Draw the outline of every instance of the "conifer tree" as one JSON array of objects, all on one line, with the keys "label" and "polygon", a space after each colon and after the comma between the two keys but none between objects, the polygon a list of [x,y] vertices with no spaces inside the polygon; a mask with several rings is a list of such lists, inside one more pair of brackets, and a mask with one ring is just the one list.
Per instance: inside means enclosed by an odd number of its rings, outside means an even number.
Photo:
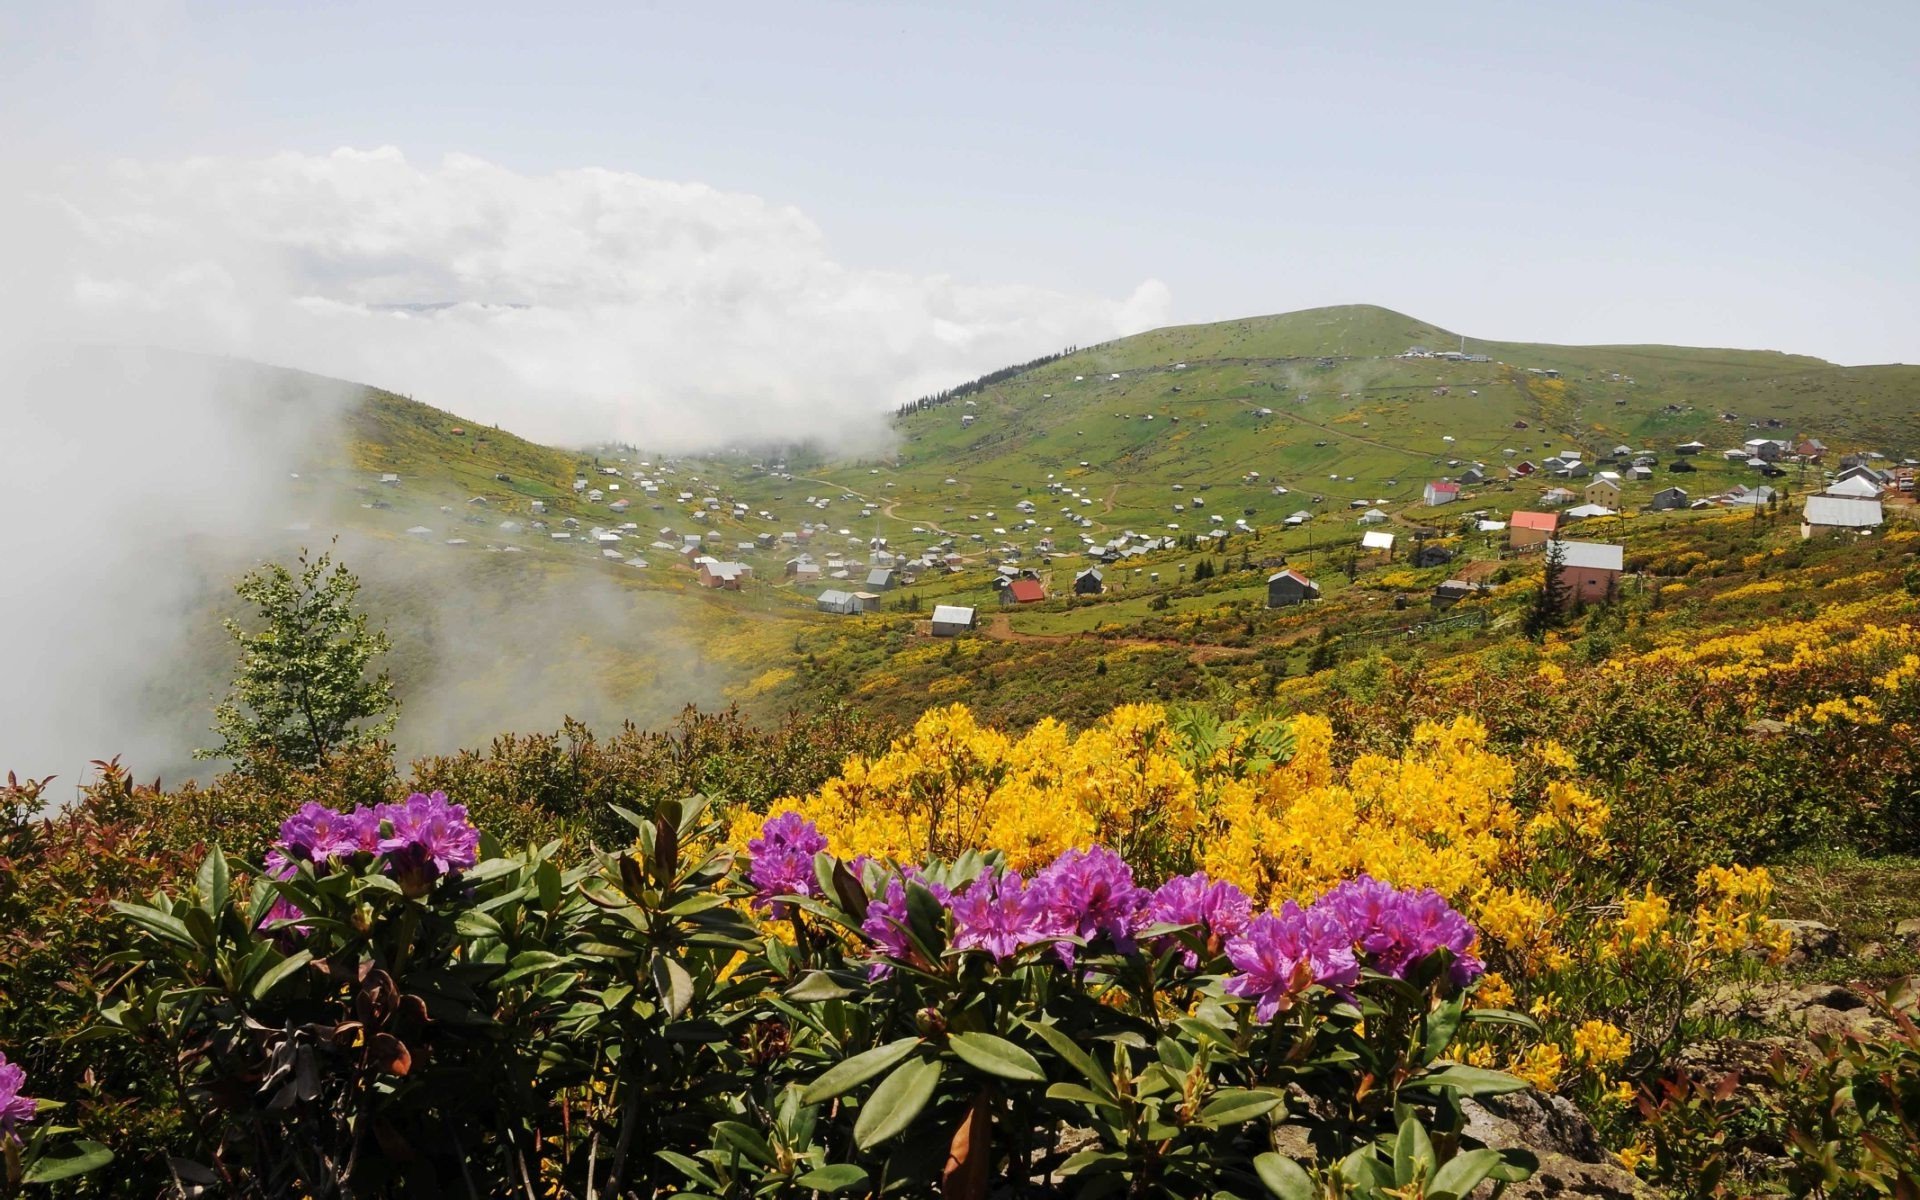
[{"label": "conifer tree", "polygon": [[1549,541],[1544,549],[1542,582],[1522,623],[1522,630],[1528,638],[1537,642],[1543,639],[1547,631],[1560,625],[1564,619],[1570,587],[1564,579],[1564,552],[1559,542]]}]

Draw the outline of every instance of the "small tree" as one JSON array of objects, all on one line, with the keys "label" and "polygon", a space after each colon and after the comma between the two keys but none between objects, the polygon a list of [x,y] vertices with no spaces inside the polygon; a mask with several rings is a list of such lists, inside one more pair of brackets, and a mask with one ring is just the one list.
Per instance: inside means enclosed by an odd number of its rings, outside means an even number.
[{"label": "small tree", "polygon": [[1570,590],[1564,578],[1564,551],[1558,542],[1549,541],[1544,548],[1542,582],[1523,621],[1522,630],[1530,640],[1541,641],[1547,631],[1558,626],[1564,619]]},{"label": "small tree", "polygon": [[370,661],[390,648],[385,632],[369,632],[365,615],[352,611],[360,580],[328,552],[312,560],[303,549],[293,571],[274,563],[247,573],[236,586],[236,594],[257,609],[259,631],[250,632],[234,619],[223,623],[241,651],[229,697],[216,708],[214,729],[221,739],[219,747],[195,752],[198,757],[230,759],[243,771],[269,758],[312,770],[338,752],[377,741],[393,730],[396,705],[387,673],[368,676]]}]

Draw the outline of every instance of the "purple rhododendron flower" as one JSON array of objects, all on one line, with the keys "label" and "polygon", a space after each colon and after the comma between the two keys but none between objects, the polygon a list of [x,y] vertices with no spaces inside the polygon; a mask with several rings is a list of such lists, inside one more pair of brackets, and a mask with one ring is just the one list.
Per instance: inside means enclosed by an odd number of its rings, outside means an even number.
[{"label": "purple rhododendron flower", "polygon": [[1344,926],[1330,914],[1303,910],[1290,900],[1276,913],[1264,913],[1253,918],[1244,931],[1227,942],[1226,954],[1239,973],[1225,983],[1226,992],[1256,1000],[1256,1018],[1263,1022],[1269,1021],[1307,987],[1316,984],[1341,992],[1351,988],[1359,980],[1359,966]]},{"label": "purple rhododendron flower", "polygon": [[288,857],[323,863],[353,852],[355,845],[355,837],[351,819],[331,807],[310,801],[284,821],[280,827],[278,844]]},{"label": "purple rhododendron flower", "polygon": [[[1205,934],[1210,945],[1217,950],[1230,938],[1244,931],[1252,918],[1251,901],[1241,889],[1229,882],[1211,880],[1203,871],[1170,879],[1154,892],[1139,922],[1143,925],[1193,925]],[[1197,968],[1199,959],[1196,952],[1189,948],[1182,951],[1182,961],[1188,969]],[[1175,941],[1170,937],[1161,940],[1155,949],[1161,949]]]},{"label": "purple rhododendron flower", "polygon": [[796,812],[789,810],[765,821],[760,836],[748,842],[750,861],[748,877],[758,892],[755,904],[764,908],[772,906],[772,897],[782,895],[815,896],[819,890],[814,864],[815,855],[827,849],[828,842],[816,826]]},{"label": "purple rhododendron flower", "polygon": [[983,872],[965,889],[953,895],[951,905],[955,929],[952,946],[960,950],[981,949],[1004,961],[1024,947],[1049,941],[1055,936],[1052,922],[1040,898],[1018,872],[987,872]]},{"label": "purple rhododendron flower", "polygon": [[1324,893],[1314,904],[1314,911],[1324,911],[1340,923],[1367,966],[1400,979],[1410,967],[1442,948],[1450,950],[1454,958],[1449,978],[1457,985],[1465,985],[1484,971],[1481,961],[1470,952],[1476,936],[1475,928],[1432,889],[1401,890],[1363,874]]},{"label": "purple rhododendron flower", "polygon": [[[379,854],[381,850],[381,826],[383,813],[403,806],[383,806],[379,811],[362,806],[345,814],[322,804],[309,802],[281,824],[277,847],[286,858],[324,864],[349,858],[357,853]],[[435,793],[443,803],[445,794]],[[411,799],[426,799],[417,795]]]},{"label": "purple rhododendron flower", "polygon": [[[1052,936],[1076,936],[1089,943],[1104,936],[1122,953],[1133,951],[1132,929],[1152,893],[1134,884],[1131,868],[1121,857],[1108,848],[1096,846],[1087,850],[1068,850],[1036,875],[1029,893]],[[1076,945],[1064,941],[1056,947],[1056,953],[1067,966],[1074,965]]]},{"label": "purple rhododendron flower", "polygon": [[259,929],[272,929],[276,936],[291,934],[303,936],[310,932],[310,927],[302,925],[281,926],[274,928],[279,922],[298,921],[306,915],[304,911],[283,897],[277,897],[261,921]]},{"label": "purple rhododendron flower", "polygon": [[[436,791],[430,794],[414,793],[401,804],[381,806],[376,812],[376,822],[385,825],[388,831],[377,840],[380,852],[388,856],[397,874],[419,873],[431,878],[471,868],[478,859],[479,832],[468,822],[466,806],[449,803],[444,792]],[[352,827],[350,844],[357,849],[359,836],[365,826]]]},{"label": "purple rhododendron flower", "polygon": [[26,1081],[26,1074],[22,1067],[7,1060],[4,1053],[0,1053],[0,1142],[15,1136],[16,1127],[35,1119],[39,1101],[19,1094]]},{"label": "purple rhododendron flower", "polygon": [[[952,903],[952,893],[945,887],[928,879],[917,869],[909,868],[888,879],[881,895],[871,900],[861,926],[862,931],[873,945],[888,958],[905,961],[914,953],[904,928],[908,921],[907,887],[910,882],[925,887],[943,906]],[[880,979],[891,973],[892,968],[884,963],[877,963],[869,968],[869,979]]]},{"label": "purple rhododendron flower", "polygon": [[[296,920],[304,916],[304,911],[283,897],[277,897],[256,928],[266,929],[281,921]],[[267,876],[279,880],[291,879],[297,872],[297,865],[281,850],[277,848],[267,851],[264,865]],[[276,935],[284,935],[290,932],[304,936],[309,930],[303,926],[281,928],[276,931]]]},{"label": "purple rhododendron flower", "polygon": [[[355,853],[364,853],[374,857],[380,854],[383,834],[383,818],[380,810],[361,805],[344,818],[339,852],[335,857],[345,857]],[[455,805],[464,819],[465,808]],[[474,834],[474,843],[477,848],[477,830]],[[444,793],[434,793],[444,798]]]}]

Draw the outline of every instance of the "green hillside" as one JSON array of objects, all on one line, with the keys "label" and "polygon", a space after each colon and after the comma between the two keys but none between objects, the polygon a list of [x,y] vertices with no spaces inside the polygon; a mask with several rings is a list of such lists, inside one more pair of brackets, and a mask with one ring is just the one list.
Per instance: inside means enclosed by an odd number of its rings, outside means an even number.
[{"label": "green hillside", "polygon": [[[1645,346],[1567,347],[1465,340],[1478,362],[1403,356],[1410,347],[1459,351],[1458,334],[1382,308],[1352,306],[1156,331],[1088,348],[895,420],[897,450],[881,461],[791,460],[748,454],[668,459],[629,449],[559,450],[375,388],[351,387],[340,439],[317,441],[293,483],[295,507],[314,518],[277,537],[276,555],[340,530],[348,560],[369,566],[368,601],[407,636],[399,674],[426,692],[457,688],[460,712],[443,716],[414,705],[416,745],[453,743],[504,725],[550,727],[564,714],[655,722],[685,701],[737,700],[764,711],[834,695],[886,696],[920,643],[913,620],[941,602],[975,606],[988,616],[995,657],[1044,674],[1050,661],[1084,669],[1095,649],[1062,643],[1094,634],[1130,641],[1143,686],[1200,687],[1180,643],[1210,621],[1242,643],[1202,650],[1210,670],[1261,660],[1302,670],[1311,639],[1404,625],[1398,606],[1454,573],[1485,579],[1506,568],[1504,535],[1477,532],[1473,521],[1540,506],[1542,491],[1586,479],[1507,479],[1506,466],[1577,449],[1607,468],[1616,442],[1657,452],[1653,479],[1626,483],[1620,517],[1582,526],[1579,536],[1637,547],[1688,541],[1690,524],[1728,511],[1643,513],[1654,491],[1679,484],[1695,499],[1764,481],[1792,496],[1824,485],[1824,467],[1798,467],[1771,481],[1717,453],[1754,436],[1823,438],[1834,454],[1873,448],[1899,459],[1920,442],[1920,367],[1844,367],[1782,353]],[[877,559],[875,537],[899,557],[958,555],[959,570],[931,569],[882,597],[886,614],[851,620],[815,610],[821,589],[859,590]],[[1170,543],[1107,568],[1104,594],[1070,603],[1061,598],[1092,550],[1129,531]],[[1446,545],[1454,563],[1411,571],[1404,555],[1360,554],[1361,511],[1378,504],[1403,548],[1422,538]],[[1328,602],[1307,613],[1263,613],[1265,571],[1282,561],[1312,572]],[[741,591],[707,591],[675,549],[686,534],[703,534],[708,553],[749,564],[754,576]],[[1056,598],[1000,616],[993,571],[1010,562],[1036,571]],[[216,677],[225,653],[209,614],[199,670],[176,680],[184,718]],[[1428,481],[1458,477],[1478,462],[1488,477],[1443,508],[1421,502]],[[782,568],[802,547],[824,565],[821,579],[796,583]],[[259,368],[246,386],[260,395],[288,391],[294,375]],[[1671,446],[1696,437],[1711,448],[1676,475]],[[215,584],[244,569],[245,556],[207,566]],[[1223,572],[1200,587],[1190,575],[1205,558]]]},{"label": "green hillside", "polygon": [[[1323,496],[1319,510],[1336,511],[1355,499],[1410,507],[1429,480],[1457,475],[1475,460],[1499,477],[1505,465],[1577,448],[1593,459],[1621,442],[1668,456],[1672,445],[1698,437],[1716,452],[1753,436],[1819,436],[1837,451],[1876,448],[1898,457],[1920,440],[1920,367],[1840,367],[1811,357],[1765,352],[1647,346],[1571,347],[1466,340],[1466,353],[1487,356],[1487,363],[1396,357],[1413,345],[1449,351],[1462,345],[1457,334],[1385,309],[1354,306],[1155,331],[1076,352],[965,397],[899,418],[900,451],[876,482],[867,469],[835,468],[820,474],[861,494],[890,501],[888,513],[913,524],[986,513],[1065,482],[1093,503],[1069,502],[1104,528],[1211,524],[1175,515],[1175,487],[1207,489],[1208,512],[1269,524]],[[1750,472],[1723,470],[1717,453],[1707,454],[1689,490],[1717,490],[1750,480]],[[1532,494],[1496,482],[1483,498],[1496,507],[1526,506]]]}]

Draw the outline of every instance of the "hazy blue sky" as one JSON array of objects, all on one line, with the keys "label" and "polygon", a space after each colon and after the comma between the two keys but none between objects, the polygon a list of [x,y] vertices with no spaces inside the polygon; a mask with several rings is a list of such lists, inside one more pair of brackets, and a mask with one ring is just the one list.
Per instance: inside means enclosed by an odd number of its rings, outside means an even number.
[{"label": "hazy blue sky", "polygon": [[1181,322],[1360,300],[1384,304],[1474,335],[1561,341],[1655,340],[1792,349],[1847,361],[1920,361],[1920,70],[1920,3],[1083,4],[405,4],[7,6],[0,30],[0,106],[30,160],[234,158],[394,146],[416,165],[458,152],[528,176],[587,166],[747,194],[803,212],[844,267],[1121,300],[1147,279],[1164,282]]}]

